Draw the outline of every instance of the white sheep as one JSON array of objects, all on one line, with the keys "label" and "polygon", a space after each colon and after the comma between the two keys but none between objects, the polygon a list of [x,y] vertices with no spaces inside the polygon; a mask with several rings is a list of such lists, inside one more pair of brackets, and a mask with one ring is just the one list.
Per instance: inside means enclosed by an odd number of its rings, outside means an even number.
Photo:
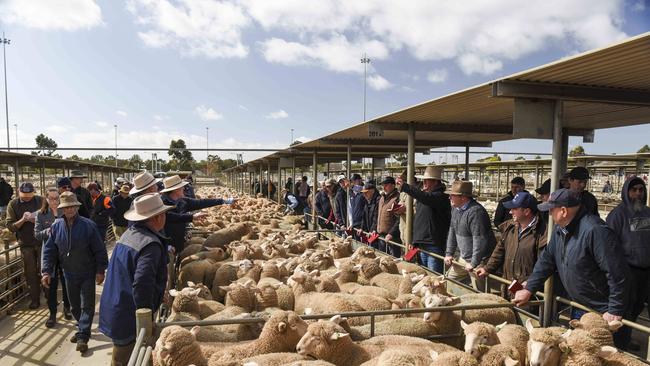
[{"label": "white sheep", "polygon": [[152,353],[153,363],[154,366],[163,366],[186,365],[207,366],[207,361],[201,352],[200,346],[196,340],[196,335],[198,332],[198,327],[194,327],[191,331],[179,326],[170,326],[162,329],[159,337],[156,342],[155,347]]},{"label": "white sheep", "polygon": [[529,333],[524,327],[517,325],[504,323],[496,326],[482,322],[476,322],[468,324],[461,320],[460,324],[465,334],[465,343],[464,350],[468,353],[480,360],[486,350],[485,346],[492,346],[498,344],[503,344],[512,346],[518,351],[518,356],[516,359],[520,361],[522,366],[526,356],[526,350],[529,337]]},{"label": "white sheep", "polygon": [[560,344],[564,342],[564,338],[562,336],[567,329],[559,327],[535,328],[531,320],[532,319],[528,319],[525,324],[526,328],[529,333],[529,340],[527,344],[527,358],[531,366],[555,366],[559,364],[562,353],[560,349]]}]

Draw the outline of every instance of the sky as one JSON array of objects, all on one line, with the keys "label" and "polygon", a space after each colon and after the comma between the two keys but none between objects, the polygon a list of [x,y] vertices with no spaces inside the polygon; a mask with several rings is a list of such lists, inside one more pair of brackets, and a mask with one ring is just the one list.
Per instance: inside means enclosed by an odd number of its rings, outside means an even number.
[{"label": "sky", "polygon": [[[9,119],[11,145],[16,146],[16,123],[19,146],[35,146],[34,137],[42,132],[64,147],[114,147],[114,124],[120,147],[168,147],[171,139],[183,138],[191,148],[206,148],[206,127],[210,148],[285,148],[293,137],[304,142],[363,121],[364,65],[359,61],[365,53],[370,60],[367,71],[367,117],[372,118],[503,76],[650,31],[650,4],[645,0],[554,0],[523,2],[516,0],[469,0],[465,1],[421,0],[399,1],[287,0],[0,0],[0,28],[11,42],[6,48]],[[646,143],[650,125],[596,131],[595,143],[584,145],[587,154],[631,153]],[[517,140],[493,144],[493,151],[551,151],[550,140]],[[0,117],[0,148],[7,146],[4,107]],[[244,153],[244,161],[264,154]],[[236,153],[218,153],[223,158],[234,158]],[[570,139],[570,146],[582,144],[580,139]],[[194,152],[195,158],[203,159],[206,153]],[[439,155],[419,159],[439,161]],[[138,152],[143,159],[151,153]],[[94,152],[77,153],[86,157]]]}]

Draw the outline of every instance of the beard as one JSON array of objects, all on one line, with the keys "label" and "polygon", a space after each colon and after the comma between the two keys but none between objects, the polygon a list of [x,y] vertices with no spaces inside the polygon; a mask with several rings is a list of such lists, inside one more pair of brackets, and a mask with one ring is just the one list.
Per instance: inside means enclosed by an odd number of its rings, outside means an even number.
[{"label": "beard", "polygon": [[644,209],[645,205],[645,201],[644,203],[643,200],[639,199],[634,199],[631,201],[631,205],[632,211],[636,213],[639,212]]}]

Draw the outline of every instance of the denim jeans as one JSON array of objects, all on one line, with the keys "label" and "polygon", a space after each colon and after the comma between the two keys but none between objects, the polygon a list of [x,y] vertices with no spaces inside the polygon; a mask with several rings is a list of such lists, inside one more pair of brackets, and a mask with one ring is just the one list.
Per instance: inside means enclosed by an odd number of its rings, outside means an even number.
[{"label": "denim jeans", "polygon": [[64,273],[65,279],[67,283],[67,292],[71,307],[71,311],[74,317],[77,321],[78,330],[76,334],[78,339],[88,341],[91,334],[91,327],[93,320],[95,309],[95,275],[80,275]]},{"label": "denim jeans", "polygon": [[[419,251],[420,260],[422,264],[431,270],[438,273],[443,274],[444,270],[444,266],[442,260],[429,255]],[[425,250],[432,253],[444,256],[445,252],[445,248],[441,246],[436,246],[429,244],[419,244],[415,246],[422,250]]]},{"label": "denim jeans", "polygon": [[62,299],[64,304],[64,308],[70,309],[70,303],[68,299],[66,282],[61,269],[57,263],[54,270],[54,275],[55,276],[51,277],[50,284],[48,291],[48,296],[47,300],[48,308],[50,312],[50,316],[55,317],[56,315],[58,304],[57,298],[58,286],[59,282],[61,283],[62,291]]}]

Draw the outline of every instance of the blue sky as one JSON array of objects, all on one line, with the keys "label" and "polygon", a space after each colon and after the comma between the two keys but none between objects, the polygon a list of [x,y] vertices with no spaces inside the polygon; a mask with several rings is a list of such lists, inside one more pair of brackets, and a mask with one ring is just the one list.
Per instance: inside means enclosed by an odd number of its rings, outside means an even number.
[{"label": "blue sky", "polygon": [[[15,146],[14,122],[18,124],[18,145],[32,147],[35,135],[45,133],[63,146],[113,146],[113,124],[118,124],[119,146],[140,147],[168,146],[170,139],[184,138],[190,147],[205,147],[205,128],[210,127],[210,147],[285,147],[290,140],[290,128],[295,129],[295,138],[314,138],[359,122],[362,118],[363,69],[359,59],[365,51],[370,59],[367,113],[370,118],[572,54],[608,44],[650,30],[650,5],[645,1],[585,0],[530,2],[523,8],[520,1],[508,0],[454,2],[422,0],[403,2],[388,1],[298,0],[70,0],[55,3],[47,0],[4,0],[0,2],[0,27],[12,41],[7,49],[10,133]],[[646,143],[650,126],[597,131],[596,143],[584,145],[588,153],[629,153]],[[494,150],[550,152],[550,142],[521,140],[495,144]],[[6,146],[3,111],[0,132],[0,147]],[[246,161],[257,155],[243,154]]]}]

